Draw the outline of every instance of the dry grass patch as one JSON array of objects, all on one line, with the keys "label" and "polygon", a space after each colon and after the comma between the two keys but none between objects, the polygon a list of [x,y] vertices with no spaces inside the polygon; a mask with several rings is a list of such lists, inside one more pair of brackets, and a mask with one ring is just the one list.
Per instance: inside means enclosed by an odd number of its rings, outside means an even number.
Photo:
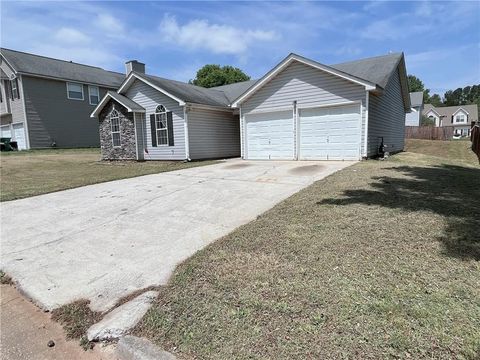
[{"label": "dry grass patch", "polygon": [[4,201],[17,199],[62,190],[108,181],[176,170],[216,163],[212,161],[185,162],[177,161],[149,161],[145,162],[125,161],[118,161],[114,162],[100,161],[100,149],[50,149],[48,150],[36,150],[6,153],[2,153],[0,159],[0,185],[1,189],[0,200]]},{"label": "dry grass patch", "polygon": [[432,140],[408,139],[406,141],[405,151],[450,159],[456,162],[473,165],[478,165],[479,163],[478,159],[471,149],[471,142],[468,140],[452,140],[448,141]]},{"label": "dry grass patch", "polygon": [[167,286],[162,289],[158,300],[135,331],[137,335],[146,336],[167,350],[178,353],[182,358],[235,359],[265,358],[288,359],[318,358],[327,359],[429,358],[444,359],[458,358],[475,359],[480,351],[480,254],[479,221],[480,205],[480,168],[460,166],[442,159],[408,153],[391,157],[388,161],[366,161],[341,171],[299,192],[253,221],[201,251],[180,266]]},{"label": "dry grass patch", "polygon": [[89,327],[101,320],[103,316],[103,314],[99,312],[95,312],[90,309],[88,300],[80,300],[61,307],[52,311],[52,320],[59,322],[63,327],[66,333],[68,339],[75,339],[80,340],[81,345],[86,348],[89,342],[86,336],[86,333]]}]

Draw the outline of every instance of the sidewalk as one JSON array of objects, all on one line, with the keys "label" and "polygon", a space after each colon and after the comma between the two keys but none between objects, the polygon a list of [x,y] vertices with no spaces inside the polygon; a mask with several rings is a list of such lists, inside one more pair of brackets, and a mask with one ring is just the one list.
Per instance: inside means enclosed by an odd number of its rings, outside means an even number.
[{"label": "sidewalk", "polygon": [[[102,344],[97,344],[93,350],[84,351],[79,345],[79,341],[66,341],[62,327],[50,319],[50,314],[43,312],[23,297],[14,287],[6,285],[0,285],[0,351],[2,360],[66,360],[114,360],[113,347],[102,348]],[[54,348],[46,345],[52,339],[55,343]]]}]

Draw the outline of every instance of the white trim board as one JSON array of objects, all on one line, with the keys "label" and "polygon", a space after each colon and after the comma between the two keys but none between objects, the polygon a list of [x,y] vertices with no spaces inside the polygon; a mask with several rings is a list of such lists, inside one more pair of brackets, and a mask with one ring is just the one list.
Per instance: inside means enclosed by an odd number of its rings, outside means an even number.
[{"label": "white trim board", "polygon": [[119,103],[126,108],[128,112],[139,113],[145,113],[145,109],[141,110],[134,110],[129,107],[114,97],[108,92],[107,92],[102,99],[98,104],[90,115],[91,118],[94,118],[98,116],[98,115],[101,111],[108,101],[110,99],[112,99]]}]

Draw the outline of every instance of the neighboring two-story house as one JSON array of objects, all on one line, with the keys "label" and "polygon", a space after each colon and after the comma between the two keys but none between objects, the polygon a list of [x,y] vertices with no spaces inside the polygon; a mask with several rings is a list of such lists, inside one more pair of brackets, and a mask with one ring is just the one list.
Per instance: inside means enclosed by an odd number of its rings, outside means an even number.
[{"label": "neighboring two-story house", "polygon": [[116,90],[125,78],[125,74],[108,71],[100,68],[7,49],[0,48],[0,135],[17,141],[19,149],[42,148],[47,148],[55,146],[66,148],[73,147],[86,147],[99,146],[98,122],[89,116],[95,107],[108,90]]},{"label": "neighboring two-story house", "polygon": [[424,105],[423,100],[423,92],[410,92],[411,111],[408,113],[406,113],[405,122],[405,126],[420,126],[420,122]]},{"label": "neighboring two-story house", "polygon": [[457,136],[469,136],[472,122],[478,122],[478,105],[466,105],[443,107],[435,107],[430,104],[426,104],[423,111],[423,115],[435,121],[435,126],[440,127],[445,127],[450,126],[454,127],[454,134]]}]

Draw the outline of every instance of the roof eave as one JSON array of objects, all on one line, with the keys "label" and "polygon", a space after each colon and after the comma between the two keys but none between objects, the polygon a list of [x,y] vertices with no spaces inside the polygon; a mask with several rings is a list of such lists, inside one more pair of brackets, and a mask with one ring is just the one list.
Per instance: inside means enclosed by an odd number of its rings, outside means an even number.
[{"label": "roof eave", "polygon": [[293,53],[291,53],[272,69],[268,72],[258,81],[251,87],[233,101],[231,105],[233,107],[237,107],[252,95],[267,82],[274,77],[292,62],[297,61],[310,66],[324,71],[333,75],[341,77],[347,80],[358,84],[364,86],[366,90],[373,91],[377,89],[378,85],[343,72],[326,65],[314,61]]},{"label": "roof eave", "polygon": [[143,113],[147,112],[146,111],[145,109],[133,109],[118,99],[114,98],[108,91],[90,115],[90,118],[96,118],[103,109],[107,103],[109,99],[112,99],[119,103],[126,108],[128,112]]}]

